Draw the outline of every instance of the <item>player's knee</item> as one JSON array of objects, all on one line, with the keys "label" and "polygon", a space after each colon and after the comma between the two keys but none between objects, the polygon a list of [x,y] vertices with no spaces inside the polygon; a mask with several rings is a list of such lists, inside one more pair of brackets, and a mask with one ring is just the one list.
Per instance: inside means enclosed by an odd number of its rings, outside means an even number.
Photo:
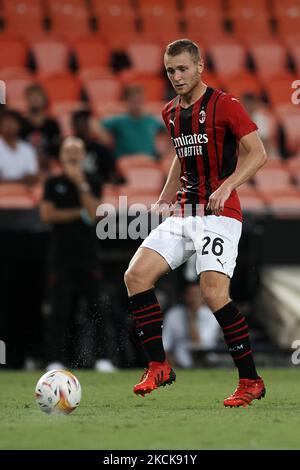
[{"label": "player's knee", "polygon": [[126,286],[129,291],[134,290],[141,284],[143,276],[142,275],[136,267],[129,267],[126,271],[124,275],[124,281]]},{"label": "player's knee", "polygon": [[212,311],[215,311],[218,305],[225,304],[227,300],[227,295],[224,294],[217,286],[211,285],[205,285],[201,286],[201,295],[204,301],[207,305]]}]

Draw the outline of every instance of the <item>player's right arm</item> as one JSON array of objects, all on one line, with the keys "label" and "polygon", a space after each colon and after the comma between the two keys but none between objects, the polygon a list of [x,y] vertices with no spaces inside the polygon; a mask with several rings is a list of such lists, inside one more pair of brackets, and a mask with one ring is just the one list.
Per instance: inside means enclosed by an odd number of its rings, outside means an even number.
[{"label": "player's right arm", "polygon": [[172,205],[176,199],[176,194],[180,189],[180,183],[181,167],[180,162],[177,156],[175,156],[171,165],[167,179],[167,180],[161,193],[159,198],[152,210],[161,212],[167,209],[170,209]]}]

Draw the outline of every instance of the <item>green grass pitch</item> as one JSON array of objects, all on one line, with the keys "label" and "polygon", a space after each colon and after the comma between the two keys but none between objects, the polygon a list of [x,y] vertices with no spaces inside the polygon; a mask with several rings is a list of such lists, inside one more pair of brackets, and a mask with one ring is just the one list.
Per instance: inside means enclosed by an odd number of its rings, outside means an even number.
[{"label": "green grass pitch", "polygon": [[68,416],[48,416],[38,409],[33,396],[36,382],[42,373],[14,372],[4,371],[0,373],[0,449],[103,449],[107,450],[122,449],[143,449],[148,450],[165,449],[300,449],[300,371],[295,367],[288,369],[269,369],[260,371],[265,380],[267,389],[266,398],[259,401],[254,401],[252,407],[232,409],[223,407],[222,400],[232,392],[236,385],[236,372],[232,370],[207,370],[177,371],[177,382],[169,387],[161,388],[144,398],[134,396],[131,389],[140,377],[141,371],[133,370],[107,374],[85,371],[74,371],[81,383],[83,392],[81,404],[75,412]]}]

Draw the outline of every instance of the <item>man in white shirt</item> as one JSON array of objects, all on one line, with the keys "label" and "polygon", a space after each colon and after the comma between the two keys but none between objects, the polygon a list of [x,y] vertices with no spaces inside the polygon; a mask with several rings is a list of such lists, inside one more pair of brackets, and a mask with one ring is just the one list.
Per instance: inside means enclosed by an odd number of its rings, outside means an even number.
[{"label": "man in white shirt", "polygon": [[178,366],[184,368],[188,368],[193,367],[193,359],[191,351],[191,347],[196,347],[200,350],[211,350],[216,347],[220,333],[220,328],[210,309],[202,302],[199,290],[199,286],[197,282],[190,282],[186,287],[184,293],[184,303],[175,305],[168,310],[164,318],[163,337],[163,345],[169,359]]},{"label": "man in white shirt", "polygon": [[21,126],[21,119],[18,113],[12,110],[5,110],[0,117],[0,183],[19,183],[31,185],[37,182],[38,176],[38,162],[36,152],[32,146],[19,138]]}]

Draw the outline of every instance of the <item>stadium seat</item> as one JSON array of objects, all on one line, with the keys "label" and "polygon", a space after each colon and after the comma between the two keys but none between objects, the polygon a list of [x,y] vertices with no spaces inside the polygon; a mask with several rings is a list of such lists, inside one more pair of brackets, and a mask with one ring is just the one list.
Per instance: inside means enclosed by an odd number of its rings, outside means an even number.
[{"label": "stadium seat", "polygon": [[27,77],[22,78],[11,78],[5,80],[6,85],[6,89],[7,105],[12,108],[21,112],[25,111],[25,90],[29,85],[33,83],[34,79]]},{"label": "stadium seat", "polygon": [[266,208],[266,206],[264,200],[259,196],[240,196],[240,200],[242,211],[245,211],[261,213],[265,212]]},{"label": "stadium seat", "polygon": [[2,80],[17,79],[31,79],[32,75],[27,68],[23,67],[9,67],[5,68],[1,68],[0,72],[0,76]]},{"label": "stadium seat", "polygon": [[0,36],[0,48],[1,52],[0,57],[0,69],[10,67],[26,67],[28,58],[28,52],[29,52],[27,44],[19,38],[11,36],[5,34]]},{"label": "stadium seat", "polygon": [[279,74],[287,70],[287,56],[285,47],[278,41],[274,40],[266,42],[260,44],[256,43],[249,48],[249,51],[253,57],[258,74],[262,77],[268,78]]},{"label": "stadium seat", "polygon": [[116,78],[102,78],[100,79],[96,79],[86,80],[84,84],[84,88],[86,92],[91,105],[95,109],[99,105],[103,105],[110,102],[114,102],[121,98],[121,86],[120,81]]},{"label": "stadium seat", "polygon": [[163,3],[157,1],[153,1],[152,4],[143,8],[140,8],[140,17],[142,21],[142,31],[145,33],[152,34],[159,37],[161,32],[165,31],[167,26],[168,35],[177,34],[177,39],[180,32],[180,20],[181,18],[175,9],[169,7]]},{"label": "stadium seat", "polygon": [[128,1],[118,2],[113,1],[105,2],[94,0],[92,3],[93,16],[97,17],[99,30],[102,35],[110,40],[112,39],[117,40],[119,35],[123,33],[133,33],[136,31],[135,22],[136,17],[134,12],[131,8]]},{"label": "stadium seat", "polygon": [[239,197],[258,197],[259,195],[257,192],[256,188],[252,185],[249,183],[247,182],[239,186],[237,190]]},{"label": "stadium seat", "polygon": [[296,175],[300,175],[300,153],[299,156],[290,157],[286,162],[286,167],[292,176]]},{"label": "stadium seat", "polygon": [[278,31],[282,35],[284,34],[299,33],[300,25],[300,4],[299,0],[283,0],[285,1],[278,0],[274,0],[274,12],[277,24]]},{"label": "stadium seat", "polygon": [[126,185],[139,191],[160,191],[163,183],[163,174],[160,166],[158,162],[156,162],[146,155],[133,155],[121,157],[117,160],[117,168],[119,172],[126,180]]},{"label": "stadium seat", "polygon": [[300,151],[300,114],[299,110],[292,110],[291,114],[282,114],[279,118],[280,124],[282,125],[285,135],[287,149],[288,149],[290,153],[296,153]]},{"label": "stadium seat", "polygon": [[280,76],[272,77],[272,80],[266,80],[263,86],[266,92],[271,105],[275,106],[284,105],[291,105],[291,100],[292,94],[294,90],[291,86],[294,79],[298,77],[292,77],[288,74],[281,74]]},{"label": "stadium seat", "polygon": [[75,53],[78,65],[81,70],[85,69],[100,68],[107,67],[109,62],[109,50],[106,44],[98,38],[88,37],[77,40],[73,45],[73,49]]},{"label": "stadium seat", "polygon": [[[288,51],[296,67],[299,76],[300,74],[300,37],[299,35],[297,42],[296,41],[295,42],[288,45]],[[300,25],[299,28],[300,30]]]},{"label": "stadium seat", "polygon": [[47,75],[62,72],[67,72],[69,64],[69,55],[70,51],[66,43],[60,41],[45,40],[33,43],[31,47],[38,69],[38,73],[41,75]]},{"label": "stadium seat", "polygon": [[64,136],[72,135],[72,127],[71,122],[72,114],[76,111],[88,109],[88,107],[81,101],[75,101],[73,102],[60,102],[54,103],[51,107],[51,113],[59,122],[60,128]]},{"label": "stadium seat", "polygon": [[266,168],[261,168],[259,172],[255,175],[254,179],[257,190],[259,190],[261,194],[268,194],[277,192],[281,191],[286,194],[291,192],[295,189],[291,182],[290,173],[284,168],[272,168],[274,169]]},{"label": "stadium seat", "polygon": [[245,70],[246,60],[246,50],[244,46],[240,43],[228,40],[227,43],[216,43],[209,46],[207,51],[211,57],[213,61],[214,66],[218,74],[223,77],[223,76],[234,75],[241,73]]},{"label": "stadium seat", "polygon": [[139,41],[139,43],[131,43],[127,49],[127,51],[132,64],[132,68],[136,71],[141,72],[147,72],[155,74],[159,74],[163,68],[163,51],[161,46],[155,43]]},{"label": "stadium seat", "polygon": [[133,70],[128,69],[120,74],[120,79],[123,85],[124,86],[133,85],[137,85],[141,86],[144,90],[145,94],[145,100],[151,102],[158,101],[162,101],[164,97],[165,89],[165,83],[164,79],[158,77],[152,74],[142,73],[136,72]]},{"label": "stadium seat", "polygon": [[193,3],[187,2],[183,14],[187,30],[189,34],[199,34],[200,31],[205,39],[206,34],[212,35],[216,36],[224,34],[223,18],[221,9],[216,9],[213,4],[207,2],[206,4],[198,2]]},{"label": "stadium seat", "polygon": [[222,84],[224,88],[227,92],[231,93],[240,99],[245,93],[252,93],[258,96],[262,95],[261,94],[261,85],[257,79],[256,75],[251,74],[245,71],[236,75],[227,77],[222,76]]},{"label": "stadium seat", "polygon": [[109,67],[95,67],[97,68],[92,68],[82,69],[77,72],[77,75],[83,83],[86,81],[96,79],[115,79],[116,77]]},{"label": "stadium seat", "polygon": [[265,200],[268,208],[276,217],[285,218],[289,218],[294,217],[299,218],[300,214],[300,193],[293,195],[278,195],[266,196]]},{"label": "stadium seat", "polygon": [[48,95],[51,104],[60,102],[64,102],[69,101],[69,102],[76,101],[80,100],[81,85],[80,81],[76,77],[71,74],[65,73],[55,74],[53,76],[45,77],[46,78],[41,77],[39,80],[41,84],[45,89]]},{"label": "stadium seat", "polygon": [[89,14],[84,0],[51,0],[47,2],[48,12],[51,22],[51,31],[56,34],[60,35],[63,37],[72,38],[75,36],[82,36],[86,35],[90,32],[89,21]]},{"label": "stadium seat", "polygon": [[117,101],[113,101],[105,103],[100,102],[95,104],[93,107],[93,110],[95,114],[98,118],[103,119],[116,115],[125,113],[127,108],[125,103],[119,100]]},{"label": "stadium seat", "polygon": [[257,34],[265,36],[269,36],[271,32],[270,26],[270,22],[269,17],[267,13],[259,12],[259,15],[255,9],[255,8],[248,9],[248,8],[243,9],[237,8],[239,9],[232,9],[230,13],[230,17],[232,21],[233,25],[234,32],[236,36],[241,38],[246,37],[250,34]]},{"label": "stadium seat", "polygon": [[43,21],[45,15],[42,6],[42,2],[39,0],[2,0],[2,16],[4,19],[5,31],[14,33],[15,34],[20,34],[27,35],[28,31],[36,33],[44,33]]},{"label": "stadium seat", "polygon": [[0,208],[5,209],[30,209],[35,207],[36,203],[33,196],[31,192],[26,185],[15,183],[2,183],[0,186]]}]

